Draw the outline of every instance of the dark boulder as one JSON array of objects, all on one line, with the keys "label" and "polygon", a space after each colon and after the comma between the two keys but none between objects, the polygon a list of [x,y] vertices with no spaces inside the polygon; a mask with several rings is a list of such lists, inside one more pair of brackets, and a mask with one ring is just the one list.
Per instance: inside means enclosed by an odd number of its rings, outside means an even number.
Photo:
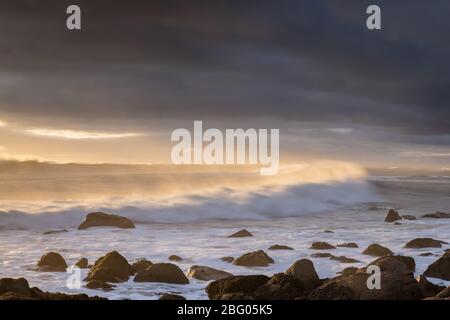
[{"label": "dark boulder", "polygon": [[248,231],[246,229],[242,229],[228,236],[228,238],[234,238],[249,237],[253,237],[253,234],[252,234]]},{"label": "dark boulder", "polygon": [[447,244],[446,242],[429,238],[417,238],[408,242],[404,247],[407,248],[440,248],[443,244]]},{"label": "dark boulder", "polygon": [[131,265],[132,273],[135,274],[145,270],[153,264],[152,262],[144,258],[143,258],[136,261]]},{"label": "dark boulder", "polygon": [[438,259],[428,266],[424,273],[425,276],[430,277],[437,278],[445,280],[450,281],[450,252],[446,252]]},{"label": "dark boulder", "polygon": [[336,247],[326,242],[315,242],[311,245],[310,249],[317,250],[324,250],[335,249]]},{"label": "dark boulder", "polygon": [[259,251],[251,252],[247,253],[241,256],[234,260],[233,264],[236,265],[241,266],[252,267],[259,266],[263,267],[267,266],[272,263],[274,263],[274,260],[270,257],[263,251],[261,250],[257,250]]},{"label": "dark boulder", "polygon": [[228,263],[232,263],[234,261],[234,257],[228,256],[224,256],[226,257],[222,257],[221,260]]},{"label": "dark boulder", "polygon": [[375,256],[379,256],[392,255],[393,253],[391,250],[378,244],[370,244],[363,252],[363,254],[368,255]]},{"label": "dark boulder", "polygon": [[235,276],[222,279],[214,281],[208,284],[205,290],[210,300],[231,299],[230,295],[237,297],[253,297],[255,291],[261,286],[267,282],[270,278],[264,275],[245,275],[240,276]]},{"label": "dark boulder", "polygon": [[397,211],[393,209],[389,209],[389,210],[386,216],[384,221],[387,222],[394,222],[398,220],[401,220],[402,218]]},{"label": "dark boulder", "polygon": [[157,282],[177,284],[188,284],[189,282],[188,278],[184,274],[180,268],[174,264],[170,263],[156,263],[153,264],[145,270],[140,272],[135,276],[134,281],[137,282]]},{"label": "dark boulder", "polygon": [[159,300],[186,300],[186,298],[180,295],[167,293],[163,293],[159,298]]},{"label": "dark boulder", "polygon": [[179,256],[175,255],[174,255],[172,255],[168,257],[168,260],[171,261],[180,262],[184,260]]},{"label": "dark boulder", "polygon": [[130,275],[132,275],[132,268],[126,259],[116,251],[112,251],[97,260],[94,265],[90,270],[86,279],[84,280],[88,281],[99,280],[105,282],[111,282],[115,283],[128,281]]},{"label": "dark boulder", "polygon": [[436,212],[434,213],[426,214],[421,217],[425,218],[440,219],[450,219],[450,213]]},{"label": "dark boulder", "polygon": [[88,214],[83,222],[79,225],[78,230],[82,230],[87,229],[93,227],[108,227],[129,228],[135,228],[135,226],[131,220],[125,217],[119,216],[120,215],[109,214],[102,212],[94,212]]},{"label": "dark boulder", "polygon": [[63,257],[59,254],[55,252],[50,252],[48,253],[43,255],[38,262],[37,265],[39,271],[56,272],[66,272],[67,267],[68,267],[66,262]]},{"label": "dark boulder", "polygon": [[345,243],[337,244],[336,247],[352,248],[359,248],[358,244],[350,242],[351,243]]},{"label": "dark boulder", "polygon": [[308,259],[302,259],[293,263],[285,272],[287,275],[291,275],[293,276],[302,282],[303,287],[309,290],[316,287],[320,284],[320,280],[318,275],[315,269],[313,262]]},{"label": "dark boulder", "polygon": [[269,250],[294,250],[293,248],[285,245],[281,245],[275,244],[277,245],[272,245],[272,246],[267,249]]},{"label": "dark boulder", "polygon": [[213,268],[207,266],[203,266],[196,265],[192,266],[191,266],[187,272],[187,276],[190,277],[200,280],[207,281],[213,280],[217,280],[232,276],[234,275],[231,273]]},{"label": "dark boulder", "polygon": [[105,291],[112,291],[115,286],[100,280],[92,280],[94,281],[90,281],[86,284],[86,288],[99,290],[98,289]]},{"label": "dark boulder", "polygon": [[86,258],[82,258],[74,265],[81,269],[85,269],[88,268],[88,259]]}]

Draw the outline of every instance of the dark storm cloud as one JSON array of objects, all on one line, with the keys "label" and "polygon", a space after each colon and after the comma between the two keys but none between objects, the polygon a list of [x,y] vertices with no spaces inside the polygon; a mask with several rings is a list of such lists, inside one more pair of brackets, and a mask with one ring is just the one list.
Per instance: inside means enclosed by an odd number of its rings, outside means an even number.
[{"label": "dark storm cloud", "polygon": [[[205,119],[217,117],[268,117],[285,120],[316,121],[343,124],[355,123],[386,127],[415,135],[414,141],[441,141],[439,136],[450,133],[450,64],[449,60],[450,3],[446,1],[377,1],[382,9],[382,31],[368,31],[365,26],[367,1],[149,1],[2,1],[0,8],[0,115],[37,116],[58,119],[125,119],[138,122],[143,119],[168,118]],[[65,7],[73,3],[80,4],[83,16],[83,31],[71,33],[65,29]],[[427,135],[428,139],[417,139],[417,135]]]}]

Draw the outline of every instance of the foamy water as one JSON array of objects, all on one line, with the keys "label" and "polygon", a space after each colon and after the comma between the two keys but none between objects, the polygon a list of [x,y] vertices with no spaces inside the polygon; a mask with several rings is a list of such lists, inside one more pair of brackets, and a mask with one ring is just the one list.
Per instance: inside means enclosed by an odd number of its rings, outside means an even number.
[{"label": "foamy water", "polygon": [[[57,201],[37,202],[14,202],[19,206],[0,215],[0,277],[25,277],[31,284],[44,290],[73,293],[84,292],[90,295],[99,295],[114,299],[157,299],[162,292],[179,293],[190,299],[204,299],[206,282],[191,279],[189,285],[173,285],[157,283],[134,283],[131,278],[127,283],[117,284],[115,290],[108,292],[86,289],[70,290],[65,286],[68,274],[30,271],[45,252],[54,251],[61,253],[70,265],[84,256],[92,263],[109,251],[117,250],[131,262],[144,257],[153,262],[164,262],[173,253],[185,259],[177,264],[185,273],[191,265],[206,265],[237,274],[272,274],[283,271],[297,259],[310,258],[322,278],[331,277],[348,266],[362,267],[375,258],[361,254],[369,244],[376,243],[386,246],[396,253],[414,257],[417,265],[416,273],[420,274],[449,247],[414,250],[402,248],[405,243],[417,237],[429,237],[449,242],[450,220],[421,219],[414,221],[403,221],[401,226],[383,222],[388,207],[399,208],[401,214],[421,215],[436,211],[450,212],[450,179],[431,177],[373,177],[365,179],[351,167],[340,167],[338,172],[323,167],[315,170],[321,178],[302,176],[303,181],[292,183],[299,178],[298,171],[287,175],[298,175],[284,183],[265,183],[255,188],[238,188],[235,179],[226,188],[218,188],[212,183],[211,191],[203,194],[179,194],[161,198],[119,197],[100,200],[65,199]],[[86,213],[95,209],[128,216],[138,223],[136,229],[95,228],[81,231],[75,229]],[[345,242],[357,242],[360,248],[339,248],[327,251],[337,256],[344,255],[362,262],[357,264],[344,264],[324,258],[311,258],[311,254],[318,251],[308,249],[313,241],[324,241],[334,244]],[[250,268],[231,265],[220,260],[223,256],[237,257],[245,252],[264,249],[276,262],[268,267]],[[242,228],[247,229],[255,235],[250,238],[227,238],[226,236]],[[294,251],[266,251],[273,244],[290,245]],[[42,232],[58,228],[68,229],[66,233],[43,235]],[[429,251],[435,256],[423,257],[418,255]],[[429,279],[434,282],[449,285],[450,283],[437,279]],[[376,205],[378,210],[367,210]],[[332,234],[323,231],[332,230]]]}]

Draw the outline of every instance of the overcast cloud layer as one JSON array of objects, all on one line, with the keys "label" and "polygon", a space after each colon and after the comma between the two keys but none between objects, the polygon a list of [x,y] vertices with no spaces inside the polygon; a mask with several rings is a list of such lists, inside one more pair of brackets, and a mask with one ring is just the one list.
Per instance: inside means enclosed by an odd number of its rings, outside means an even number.
[{"label": "overcast cloud layer", "polygon": [[[450,2],[446,0],[422,1],[376,1],[382,8],[382,31],[368,31],[365,25],[365,10],[372,1],[304,1],[300,0],[264,1],[97,1],[76,1],[82,8],[83,28],[82,32],[70,32],[65,27],[65,8],[74,1],[26,1],[0,0],[0,119],[12,120],[27,124],[45,123],[46,127],[80,129],[99,122],[112,124],[128,132],[151,121],[181,122],[197,119],[219,121],[248,119],[249,125],[260,122],[271,123],[292,130],[292,123],[304,122],[313,127],[324,127],[335,135],[360,132],[359,145],[364,145],[368,136],[376,143],[382,144],[388,134],[389,142],[445,148],[450,144],[450,41]],[[293,137],[298,137],[299,131],[292,131]]]}]

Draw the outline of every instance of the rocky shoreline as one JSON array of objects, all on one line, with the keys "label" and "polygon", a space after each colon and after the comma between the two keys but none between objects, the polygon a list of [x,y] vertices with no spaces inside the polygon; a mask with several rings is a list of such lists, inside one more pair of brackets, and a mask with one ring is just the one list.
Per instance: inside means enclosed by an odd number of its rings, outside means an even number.
[{"label": "rocky shoreline", "polygon": [[[120,252],[112,251],[99,258],[91,266],[86,258],[80,259],[75,265],[80,268],[89,270],[82,286],[89,289],[109,291],[113,290],[117,284],[129,281],[136,282],[155,282],[179,285],[189,284],[192,279],[203,281],[208,299],[243,300],[324,300],[419,300],[423,299],[450,300],[450,288],[433,284],[426,278],[435,278],[450,281],[450,252],[444,248],[442,253],[423,273],[415,278],[416,264],[412,257],[397,254],[388,248],[376,243],[361,248],[357,243],[330,243],[322,241],[311,243],[312,257],[334,260],[351,266],[342,270],[337,276],[323,279],[319,278],[313,262],[307,258],[295,261],[285,271],[271,275],[238,275],[222,270],[204,265],[192,265],[185,273],[176,263],[183,261],[183,256],[172,255],[167,259],[171,262],[152,262],[142,258],[130,263]],[[38,288],[30,287],[26,279],[2,278],[0,282],[0,300],[75,300],[106,299],[96,296],[89,297],[85,294],[72,294],[44,292]],[[282,244],[273,244],[266,250],[251,251],[236,257],[227,256],[220,258],[225,262],[244,268],[253,267],[264,267],[277,262],[267,252],[278,250],[293,250],[293,248]],[[80,233],[91,227],[101,227],[134,228],[134,223],[127,218],[100,212],[88,214],[82,225]],[[68,266],[63,256],[56,252],[47,252],[37,261],[34,270],[38,272],[65,272]],[[414,238],[404,244],[405,249],[442,248],[448,245],[444,240],[430,238]],[[357,268],[350,265],[361,262],[350,256],[340,256],[330,253],[339,248],[346,248],[360,252],[375,259],[364,267]],[[379,268],[380,272],[381,285],[379,289],[369,288],[367,284],[374,266]],[[397,211],[390,209],[385,219],[386,223],[398,223],[403,220],[415,220],[412,216],[400,216]],[[226,237],[237,238],[255,237],[252,233],[244,228]],[[160,294],[161,300],[185,299],[174,292]],[[448,215],[444,213],[427,214],[420,219],[448,219]],[[55,234],[50,231],[44,234]]]}]

